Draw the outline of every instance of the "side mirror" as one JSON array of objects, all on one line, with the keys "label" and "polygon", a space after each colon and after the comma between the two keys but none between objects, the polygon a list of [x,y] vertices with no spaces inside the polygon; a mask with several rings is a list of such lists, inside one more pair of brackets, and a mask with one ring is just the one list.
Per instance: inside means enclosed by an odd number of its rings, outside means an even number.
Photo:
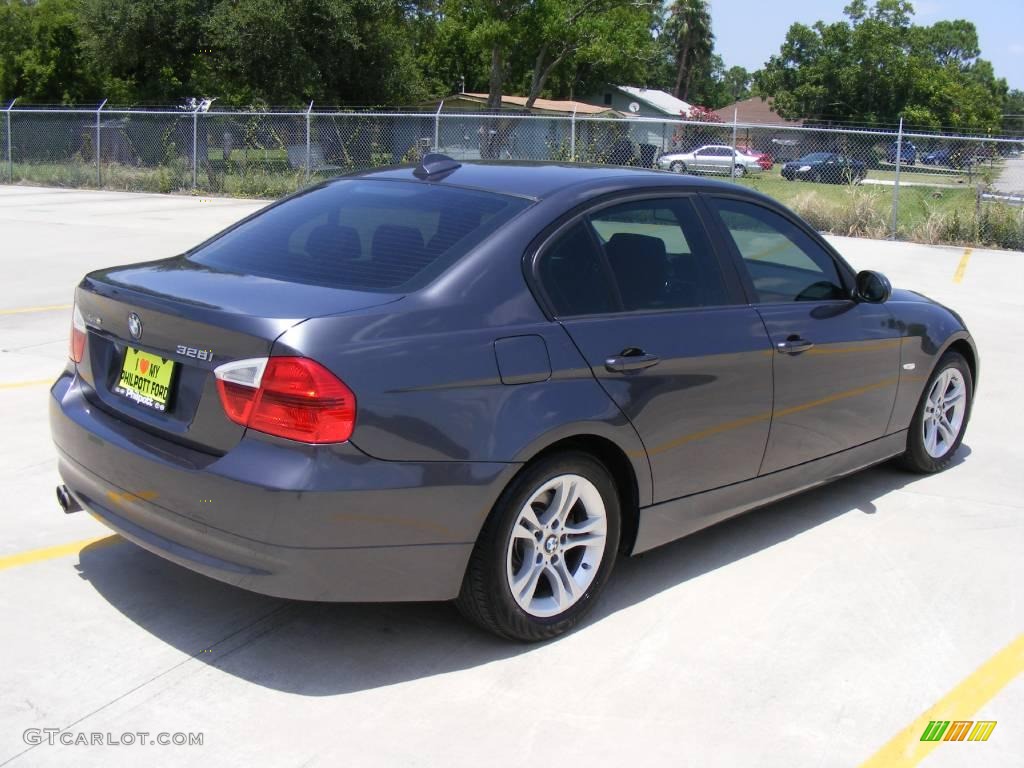
[{"label": "side mirror", "polygon": [[858,300],[870,303],[885,303],[890,297],[893,290],[890,281],[881,273],[869,270],[865,270],[857,274],[855,294]]}]

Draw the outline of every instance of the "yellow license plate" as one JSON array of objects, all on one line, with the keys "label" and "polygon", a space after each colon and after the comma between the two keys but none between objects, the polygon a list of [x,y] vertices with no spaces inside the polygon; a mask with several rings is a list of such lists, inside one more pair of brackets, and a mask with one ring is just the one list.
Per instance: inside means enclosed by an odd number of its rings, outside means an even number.
[{"label": "yellow license plate", "polygon": [[119,379],[114,391],[142,405],[161,411],[165,411],[169,400],[171,381],[175,363],[164,359],[157,355],[127,347]]}]

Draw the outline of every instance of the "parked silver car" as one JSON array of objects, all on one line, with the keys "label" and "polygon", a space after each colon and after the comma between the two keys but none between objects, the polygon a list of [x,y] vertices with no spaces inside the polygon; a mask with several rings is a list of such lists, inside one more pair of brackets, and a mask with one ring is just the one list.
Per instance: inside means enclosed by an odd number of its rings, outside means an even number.
[{"label": "parked silver car", "polygon": [[665,153],[658,160],[658,168],[679,173],[702,173],[731,175],[734,166],[736,176],[743,176],[749,173],[761,173],[763,169],[755,156],[746,154],[727,145],[706,145],[691,152],[683,153]]}]

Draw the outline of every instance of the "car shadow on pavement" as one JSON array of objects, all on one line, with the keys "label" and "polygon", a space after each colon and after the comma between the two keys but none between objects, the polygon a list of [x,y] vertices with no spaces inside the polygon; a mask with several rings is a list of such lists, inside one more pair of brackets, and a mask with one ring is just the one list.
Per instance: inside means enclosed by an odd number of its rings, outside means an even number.
[{"label": "car shadow on pavement", "polygon": [[[114,547],[93,545],[81,551],[79,573],[116,609],[153,636],[204,663],[257,685],[306,696],[328,696],[374,688],[470,668],[528,653],[537,648],[494,638],[463,621],[451,603],[331,604],[290,601],[258,595],[193,573],[126,542]],[[732,519],[636,558],[621,559],[598,605],[577,632],[584,632],[596,622],[696,577],[730,565],[845,514],[876,514],[874,500],[920,478],[888,463]],[[954,462],[959,465],[971,452],[965,444]]]}]

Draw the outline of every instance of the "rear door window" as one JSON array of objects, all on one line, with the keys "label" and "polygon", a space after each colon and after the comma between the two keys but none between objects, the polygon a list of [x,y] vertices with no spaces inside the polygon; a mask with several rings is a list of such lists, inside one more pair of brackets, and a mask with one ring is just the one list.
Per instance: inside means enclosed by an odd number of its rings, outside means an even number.
[{"label": "rear door window", "polygon": [[693,205],[688,199],[671,198],[629,202],[601,209],[582,219],[565,231],[541,254],[538,266],[539,277],[557,315],[563,317],[627,311],[671,310],[732,303],[715,254]]},{"label": "rear door window", "polygon": [[259,215],[188,255],[191,260],[213,268],[293,282],[356,290],[404,292],[417,289],[433,279],[530,203],[522,198],[413,182],[350,180],[315,188]]},{"label": "rear door window", "polygon": [[629,311],[676,309],[728,304],[729,299],[717,260],[703,227],[690,201],[678,198],[630,202],[601,210],[591,215],[589,221],[606,256],[625,308]]}]

